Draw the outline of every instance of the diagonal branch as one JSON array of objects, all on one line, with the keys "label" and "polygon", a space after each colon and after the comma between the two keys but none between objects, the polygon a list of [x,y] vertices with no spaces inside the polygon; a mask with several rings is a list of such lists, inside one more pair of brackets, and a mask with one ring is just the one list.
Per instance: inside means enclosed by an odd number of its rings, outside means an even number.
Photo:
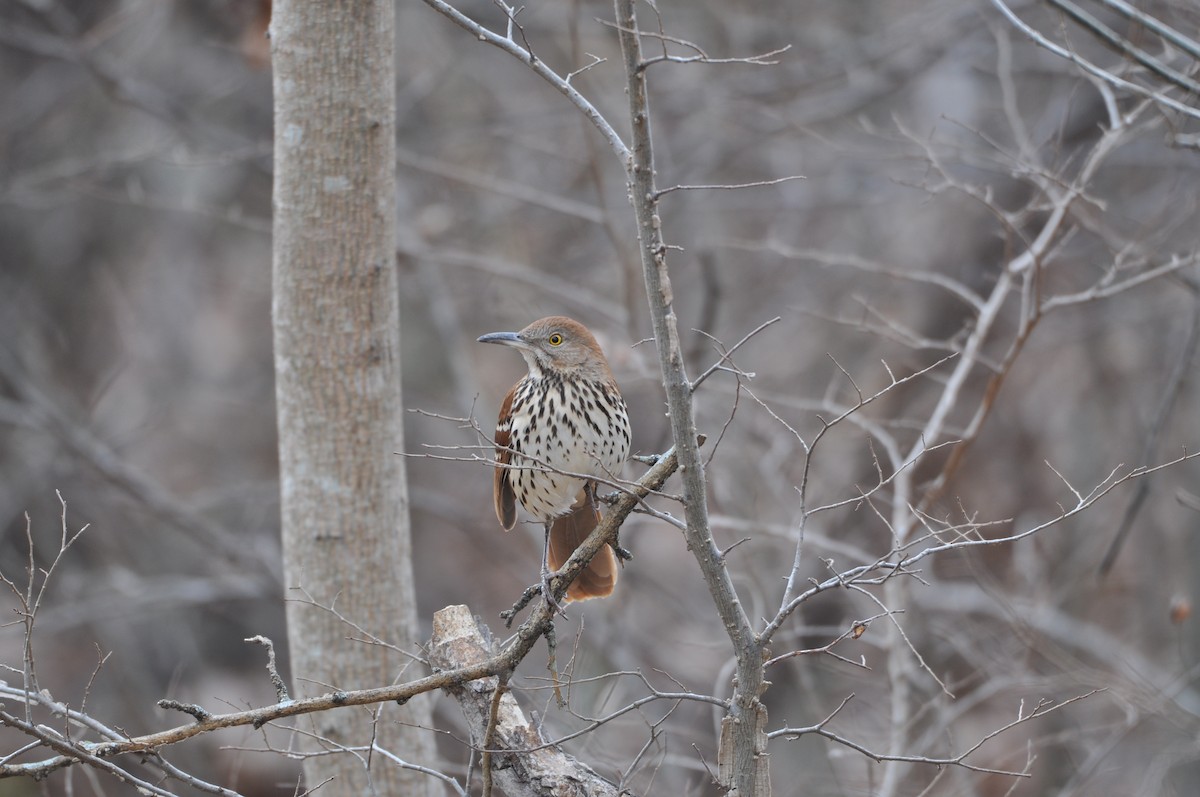
[{"label": "diagonal branch", "polygon": [[426,4],[475,36],[478,40],[495,46],[523,63],[535,73],[553,86],[581,111],[598,130],[607,142],[615,155],[625,164],[631,154],[620,136],[593,104],[589,101],[565,78],[559,75],[528,49],[518,44],[511,38],[496,33],[476,22],[443,0],[425,0]]},{"label": "diagonal branch", "polygon": [[[154,751],[202,734],[225,728],[250,726],[256,729],[281,719],[346,707],[368,705],[391,701],[403,703],[420,694],[440,689],[456,687],[475,680],[513,672],[539,639],[552,626],[553,610],[548,602],[540,601],[517,631],[508,646],[498,653],[476,663],[435,673],[409,682],[374,688],[333,692],[310,698],[286,701],[254,709],[220,714],[210,714],[197,707],[187,707],[195,722],[144,735],[100,742],[76,741],[48,737],[32,723],[0,710],[0,723],[24,732],[58,752],[58,756],[32,763],[0,766],[0,778],[43,774],[84,761],[109,759],[118,755]],[[615,540],[621,524],[639,502],[653,491],[659,489],[679,466],[673,449],[659,458],[630,492],[621,494],[604,515],[597,527],[552,579],[552,589],[556,600],[561,600],[570,584],[602,547]],[[24,689],[0,685],[0,695],[21,702],[28,700],[40,704],[44,693],[34,692],[26,698]],[[82,722],[78,714],[72,721]]]},{"label": "diagonal branch", "polygon": [[1135,46],[1126,38],[1107,26],[1096,17],[1069,0],[1046,0],[1048,2],[1114,48],[1133,59],[1166,81],[1195,94],[1200,94],[1200,83]]},{"label": "diagonal branch", "polygon": [[1167,96],[1161,92],[1149,89],[1124,79],[1100,67],[1069,49],[1053,42],[1020,18],[1004,0],[991,0],[992,3],[1009,22],[1040,46],[1080,67],[1083,71],[1115,87],[1152,100],[1158,104],[1194,118],[1200,118],[1200,108],[1193,107]]}]

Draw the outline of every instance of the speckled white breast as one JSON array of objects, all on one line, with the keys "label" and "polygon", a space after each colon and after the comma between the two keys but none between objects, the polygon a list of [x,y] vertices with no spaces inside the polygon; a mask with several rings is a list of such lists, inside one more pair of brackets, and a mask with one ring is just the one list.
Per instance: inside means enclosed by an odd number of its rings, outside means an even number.
[{"label": "speckled white breast", "polygon": [[[529,514],[542,521],[568,513],[584,484],[584,480],[570,474],[611,479],[618,474],[630,450],[630,432],[625,405],[615,385],[565,379],[551,375],[529,375],[519,383],[513,397],[510,446],[514,451],[509,476],[517,500]],[[545,401],[536,400],[543,390]]]}]

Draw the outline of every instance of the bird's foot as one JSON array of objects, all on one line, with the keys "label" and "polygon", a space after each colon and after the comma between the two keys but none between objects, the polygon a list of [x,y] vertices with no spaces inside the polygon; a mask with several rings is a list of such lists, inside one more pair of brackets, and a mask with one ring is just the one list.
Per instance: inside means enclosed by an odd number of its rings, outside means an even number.
[{"label": "bird's foot", "polygon": [[631,552],[614,541],[610,545],[618,561],[622,563],[632,560],[633,556]]},{"label": "bird's foot", "polygon": [[541,574],[541,582],[538,588],[551,609],[553,614],[557,614],[565,618],[566,614],[562,606],[554,596],[552,585],[552,580],[558,573],[544,568]]}]

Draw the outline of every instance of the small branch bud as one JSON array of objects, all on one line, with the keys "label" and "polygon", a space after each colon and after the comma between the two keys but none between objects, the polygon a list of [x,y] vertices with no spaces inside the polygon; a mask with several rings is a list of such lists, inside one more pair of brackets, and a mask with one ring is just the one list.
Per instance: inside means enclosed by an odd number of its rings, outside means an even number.
[{"label": "small branch bud", "polygon": [[268,637],[258,635],[244,640],[245,642],[258,644],[267,648],[268,660],[266,667],[272,684],[275,688],[277,697],[277,702],[282,703],[289,702],[290,698],[285,685],[277,670],[275,654],[273,643]]},{"label": "small branch bud", "polygon": [[186,704],[170,699],[161,699],[156,703],[161,709],[181,711],[191,716],[199,723],[203,723],[211,717],[211,714],[197,704]]}]

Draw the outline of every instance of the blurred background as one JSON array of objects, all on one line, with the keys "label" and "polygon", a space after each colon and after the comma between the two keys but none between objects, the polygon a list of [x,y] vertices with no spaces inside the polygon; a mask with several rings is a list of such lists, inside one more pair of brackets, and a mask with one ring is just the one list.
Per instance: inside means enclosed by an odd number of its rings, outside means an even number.
[{"label": "blurred background", "polygon": [[[965,429],[982,401],[993,402],[978,437],[927,510],[932,517],[1001,521],[986,532],[997,537],[1046,521],[1075,499],[1048,463],[1085,495],[1114,469],[1163,462],[1200,446],[1200,398],[1196,378],[1198,161],[1195,119],[1103,94],[1072,65],[1035,47],[983,0],[659,1],[663,30],[721,59],[791,47],[773,65],[661,64],[650,71],[660,186],[804,179],[746,190],[672,192],[662,209],[689,372],[696,375],[759,324],[781,316],[734,357],[752,395],[718,373],[697,394],[716,533],[729,558],[752,617],[774,614],[794,551],[805,456],[790,428],[808,441],[847,403],[948,356],[970,335],[977,313],[947,281],[983,296],[1053,214],[1052,194],[1089,166],[1116,109],[1130,124],[1107,148],[1042,264],[1040,299],[1118,284],[1182,257],[1181,269],[1050,311],[1020,340],[1021,297],[1009,297],[951,416],[951,429]],[[271,336],[271,79],[263,3],[246,0],[8,0],[0,10],[0,573],[23,586],[31,537],[38,569],[53,563],[63,531],[89,527],[57,564],[38,615],[34,642],[42,688],[131,735],[183,723],[154,704],[164,696],[222,711],[274,702],[260,649],[241,640],[262,633],[284,646]],[[404,386],[408,459],[420,618],[463,602],[490,624],[537,576],[540,530],[501,531],[493,515],[486,464],[430,458],[426,446],[479,445],[467,417],[490,433],[501,397],[525,369],[517,355],[473,342],[548,314],[572,315],[597,333],[632,411],[636,452],[661,452],[669,438],[621,164],[578,112],[533,73],[417,2],[398,5],[398,183]],[[1192,460],[1116,490],[1090,511],[1019,543],[927,562],[902,624],[956,700],[917,677],[911,753],[934,757],[965,749],[1042,701],[1104,692],[986,742],[977,765],[1033,772],[1028,780],[917,766],[906,772],[900,794],[1023,795],[1196,794],[1200,788],[1200,641],[1191,608],[1200,587],[1200,463]],[[727,695],[731,661],[725,637],[682,537],[667,524],[634,516],[621,536],[634,555],[613,598],[573,608],[560,629],[560,662],[577,680],[569,710],[553,708],[540,652],[525,663],[522,699],[558,736],[645,694],[634,670],[661,688]],[[694,703],[678,706],[641,759],[638,753],[670,706],[652,704],[570,744],[571,751],[640,794],[713,794],[714,714]],[[886,753],[891,690],[876,627],[838,650],[867,669],[812,654],[771,668],[770,728],[815,724],[855,693],[830,729]],[[571,79],[624,136],[626,101],[608,3],[530,3],[518,16],[533,52],[561,74],[596,64]],[[246,795],[294,794],[300,767],[242,729],[189,741],[167,754],[180,767]],[[771,742],[776,795],[874,795],[881,766],[854,751],[812,736]],[[890,530],[871,506],[855,504],[808,518],[801,578],[822,577],[890,550]],[[843,423],[823,439],[808,472],[811,505],[853,498],[877,480],[865,429]],[[879,607],[839,591],[805,604],[773,651],[824,645]],[[946,369],[935,369],[863,411],[909,446],[940,393]],[[1109,69],[1132,67],[1047,5],[1019,3],[1023,19]],[[0,795],[132,793],[77,766],[42,783],[0,779]],[[1095,2],[1090,10],[1184,73],[1200,64]],[[1180,0],[1135,5],[1195,36],[1200,8]],[[0,627],[0,658],[19,685],[23,629]],[[1110,572],[1098,568],[1142,484],[1147,487]],[[440,735],[441,769],[461,778],[468,754],[452,735]],[[497,30],[505,18],[493,3],[469,0],[457,7]],[[456,706],[439,697],[435,724],[464,736]],[[948,451],[919,463],[920,486],[938,475]],[[0,732],[4,754],[23,742]]]}]

